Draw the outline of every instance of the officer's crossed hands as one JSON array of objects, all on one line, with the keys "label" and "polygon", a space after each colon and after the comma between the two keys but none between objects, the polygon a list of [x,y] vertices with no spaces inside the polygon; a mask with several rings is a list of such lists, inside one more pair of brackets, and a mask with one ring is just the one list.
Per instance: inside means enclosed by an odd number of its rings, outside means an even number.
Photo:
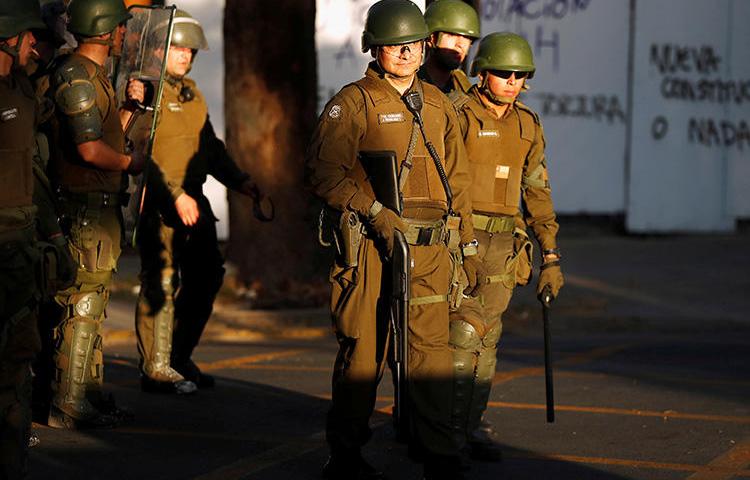
[{"label": "officer's crossed hands", "polygon": [[545,254],[543,258],[543,263],[540,269],[539,281],[537,287],[537,295],[540,300],[546,287],[549,287],[553,299],[557,297],[560,290],[564,284],[564,278],[561,270],[559,253],[553,253]]},{"label": "officer's crossed hands", "polygon": [[183,192],[179,195],[175,201],[175,208],[179,217],[185,226],[189,227],[195,225],[200,217],[200,213],[198,205],[194,198]]},{"label": "officer's crossed hands", "polygon": [[382,207],[376,214],[369,219],[369,224],[379,239],[384,240],[388,256],[391,256],[393,252],[395,231],[398,230],[402,232],[407,232],[408,226],[405,221],[394,211],[386,207]]}]

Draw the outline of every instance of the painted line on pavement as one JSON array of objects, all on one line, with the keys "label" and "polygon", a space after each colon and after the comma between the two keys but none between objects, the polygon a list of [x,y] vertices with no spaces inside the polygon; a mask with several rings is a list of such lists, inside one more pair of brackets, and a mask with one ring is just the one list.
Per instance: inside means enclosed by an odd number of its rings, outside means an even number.
[{"label": "painted line on pavement", "polygon": [[319,432],[311,437],[311,440],[318,440],[315,444],[303,443],[286,443],[253,456],[247,457],[225,466],[219,468],[207,473],[192,478],[195,480],[240,480],[260,471],[286,462],[315,451],[326,447],[326,443],[323,439],[324,432]]},{"label": "painted line on pavement", "polygon": [[747,475],[747,468],[750,467],[750,439],[747,439],[737,444],[727,452],[710,462],[707,467],[726,469],[730,471],[725,472],[721,471],[700,471],[690,476],[685,480],[728,480],[733,478],[738,475]]},{"label": "painted line on pavement", "polygon": [[[700,414],[684,413],[671,410],[659,411],[605,407],[589,407],[579,406],[555,405],[556,411],[564,411],[580,413],[604,414],[647,417],[653,417],[667,419],[673,419],[707,421],[746,424],[750,424],[750,417],[746,416],[733,416],[706,414]],[[491,401],[487,403],[489,407],[500,408],[530,410],[545,410],[547,405],[541,404],[532,404]]]},{"label": "painted line on pavement", "polygon": [[[558,364],[568,366],[579,366],[595,360],[607,357],[630,348],[633,344],[622,344],[595,348],[589,351],[570,354],[559,360]],[[525,367],[505,372],[497,372],[493,378],[493,385],[504,383],[513,380],[529,376],[539,376],[544,374],[544,367]]]},{"label": "painted line on pavement", "polygon": [[238,368],[244,365],[261,362],[297,355],[306,351],[306,349],[296,349],[294,350],[287,350],[253,355],[226,359],[208,363],[201,362],[196,365],[202,370],[209,371]]}]

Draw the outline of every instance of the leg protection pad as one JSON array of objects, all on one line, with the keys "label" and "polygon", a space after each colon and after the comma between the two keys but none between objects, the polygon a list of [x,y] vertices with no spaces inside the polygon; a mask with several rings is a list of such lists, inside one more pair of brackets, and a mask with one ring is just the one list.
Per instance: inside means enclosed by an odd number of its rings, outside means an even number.
[{"label": "leg protection pad", "polygon": [[466,437],[468,417],[474,388],[474,380],[478,354],[482,346],[481,338],[472,324],[463,320],[452,320],[450,324],[450,333],[449,342],[453,350],[454,372],[454,394],[452,412],[452,427],[460,446],[464,442]]},{"label": "leg protection pad", "polygon": [[481,342],[481,347],[478,355],[474,381],[474,387],[469,409],[469,432],[479,427],[482,416],[486,409],[491,390],[497,362],[497,346],[501,333],[501,327],[499,322],[496,322],[488,328],[487,332]]}]

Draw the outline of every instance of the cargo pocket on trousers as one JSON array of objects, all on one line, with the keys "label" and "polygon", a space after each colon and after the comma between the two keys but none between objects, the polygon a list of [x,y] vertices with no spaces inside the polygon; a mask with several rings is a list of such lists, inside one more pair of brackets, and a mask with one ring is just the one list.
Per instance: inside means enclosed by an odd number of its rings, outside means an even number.
[{"label": "cargo pocket on trousers", "polygon": [[513,235],[515,263],[515,281],[517,285],[524,286],[531,280],[533,270],[532,267],[533,245],[530,240],[528,235],[523,229],[515,228]]},{"label": "cargo pocket on trousers", "polygon": [[358,266],[353,267],[345,266],[337,260],[331,269],[329,279],[332,286],[331,302],[330,306],[333,324],[336,333],[354,339],[359,338],[360,334],[359,320],[362,316],[361,312],[364,307],[365,288],[364,282],[360,282],[360,270],[363,266],[366,250],[369,246],[368,242],[363,242],[359,250]]}]

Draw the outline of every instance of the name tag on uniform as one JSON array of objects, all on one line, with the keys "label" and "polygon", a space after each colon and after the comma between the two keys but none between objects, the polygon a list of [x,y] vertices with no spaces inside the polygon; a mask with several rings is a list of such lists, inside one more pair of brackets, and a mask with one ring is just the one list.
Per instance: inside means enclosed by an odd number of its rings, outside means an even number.
[{"label": "name tag on uniform", "polygon": [[181,104],[177,102],[168,102],[167,105],[168,110],[172,112],[179,112],[183,111],[183,109],[182,104]]},{"label": "name tag on uniform", "polygon": [[14,107],[13,108],[9,108],[3,109],[0,113],[0,119],[4,122],[6,122],[14,119],[18,117],[18,109]]},{"label": "name tag on uniform", "polygon": [[508,179],[509,175],[509,170],[510,170],[509,166],[499,165],[496,168],[495,177],[499,179]]},{"label": "name tag on uniform", "polygon": [[405,120],[403,112],[394,113],[378,114],[378,120],[379,124],[396,123],[400,122],[404,122]]},{"label": "name tag on uniform", "polygon": [[499,137],[499,131],[497,130],[481,130],[477,133],[479,138],[490,137]]}]

